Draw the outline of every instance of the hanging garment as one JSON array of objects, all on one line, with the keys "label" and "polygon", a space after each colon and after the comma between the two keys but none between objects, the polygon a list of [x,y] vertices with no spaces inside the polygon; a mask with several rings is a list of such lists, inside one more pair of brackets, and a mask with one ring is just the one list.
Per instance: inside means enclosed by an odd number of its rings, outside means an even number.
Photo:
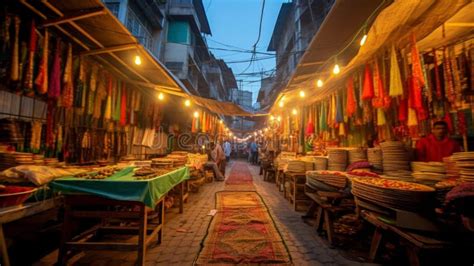
[{"label": "hanging garment", "polygon": [[111,118],[112,110],[112,88],[113,86],[112,77],[113,76],[109,75],[107,77],[107,94],[106,105],[104,115],[104,119],[108,120]]},{"label": "hanging garment", "polygon": [[374,91],[373,78],[372,76],[370,67],[368,63],[367,63],[365,67],[364,74],[363,86],[362,99],[364,100],[368,100],[373,98],[374,96]]},{"label": "hanging garment", "polygon": [[37,36],[35,24],[34,20],[32,20],[31,24],[29,40],[28,51],[28,65],[26,71],[24,82],[24,86],[23,87],[27,95],[31,96],[34,94],[33,87],[33,83],[34,59],[36,50],[37,42],[38,37]]},{"label": "hanging garment", "polygon": [[40,61],[38,74],[35,80],[35,84],[37,92],[40,94],[44,94],[47,92],[48,88],[48,71],[49,41],[49,32],[47,28],[46,28],[44,33],[42,49],[42,56]]},{"label": "hanging garment", "polygon": [[420,55],[417,47],[416,40],[414,32],[411,37],[411,55],[412,71],[412,75],[415,81],[415,89],[417,89],[421,90],[421,88],[425,86],[425,82],[424,77],[422,70],[422,66],[420,60]]},{"label": "hanging garment", "polygon": [[121,101],[120,112],[120,118],[119,122],[121,126],[125,126],[127,123],[126,111],[127,107],[127,90],[125,84],[123,84],[122,87]]},{"label": "hanging garment", "polygon": [[40,149],[41,141],[41,135],[42,127],[42,123],[38,121],[35,121],[31,122],[31,130],[32,138],[31,136],[30,146],[33,153],[38,153]]},{"label": "hanging garment", "polygon": [[347,87],[347,104],[346,113],[348,117],[352,117],[353,115],[356,111],[356,103],[354,93],[354,84],[352,76],[347,80],[346,89]]},{"label": "hanging garment", "polygon": [[400,98],[398,109],[398,121],[402,122],[402,123],[408,120],[408,100],[405,98],[401,99]]},{"label": "hanging garment", "polygon": [[336,95],[336,113],[335,120],[336,124],[338,124],[344,122],[343,112],[342,107],[342,97],[338,95]]},{"label": "hanging garment", "polygon": [[435,93],[436,97],[438,100],[442,99],[441,84],[439,72],[438,62],[438,58],[437,54],[436,49],[433,49],[434,70],[435,80]]},{"label": "hanging garment", "polygon": [[379,69],[377,60],[375,63],[374,70],[374,79],[376,87],[375,91],[377,92],[377,96],[373,99],[372,98],[372,103],[374,108],[383,108],[387,109],[390,105],[390,97],[386,94],[381,75]]},{"label": "hanging garment", "polygon": [[391,56],[390,75],[389,95],[392,97],[401,96],[403,95],[403,85],[399,67],[395,48],[396,47],[392,46],[391,52]]},{"label": "hanging garment", "polygon": [[119,121],[121,116],[121,104],[122,96],[121,98],[123,82],[117,81],[115,89],[116,93],[115,94],[116,99],[114,107],[114,121]]},{"label": "hanging garment", "polygon": [[21,21],[19,17],[15,15],[14,20],[14,41],[12,54],[11,61],[11,70],[10,77],[11,81],[18,81],[20,76],[19,73],[19,44],[20,46],[19,37],[20,25]]},{"label": "hanging garment", "polygon": [[308,123],[307,123],[305,132],[307,137],[308,136],[313,135],[315,130],[314,128],[312,108],[311,106],[310,108],[308,120]]},{"label": "hanging garment", "polygon": [[63,83],[62,102],[62,106],[66,108],[70,108],[73,106],[74,98],[73,72],[72,69],[73,65],[72,64],[72,46],[69,42],[68,47],[66,63],[64,69]]},{"label": "hanging garment", "polygon": [[384,111],[380,108],[378,108],[377,111],[377,126],[382,126],[386,125],[386,119]]},{"label": "hanging garment", "polygon": [[48,94],[49,98],[56,99],[60,96],[61,86],[60,70],[61,62],[61,44],[59,39],[57,39],[56,42],[56,46],[54,54],[52,66],[49,83],[49,87]]},{"label": "hanging garment", "polygon": [[455,100],[455,93],[451,64],[451,60],[449,60],[448,53],[447,54],[446,49],[447,48],[443,49],[443,72],[445,87],[444,85],[446,95],[448,100],[451,104],[454,104]]}]

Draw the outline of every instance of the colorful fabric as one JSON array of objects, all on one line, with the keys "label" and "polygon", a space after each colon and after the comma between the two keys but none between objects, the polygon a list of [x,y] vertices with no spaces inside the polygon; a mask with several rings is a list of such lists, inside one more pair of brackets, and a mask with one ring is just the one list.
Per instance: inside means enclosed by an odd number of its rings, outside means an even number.
[{"label": "colorful fabric", "polygon": [[362,99],[364,100],[368,100],[373,98],[374,96],[374,90],[373,79],[371,71],[369,64],[366,64],[364,72],[363,88],[362,95]]},{"label": "colorful fabric", "polygon": [[347,89],[347,94],[346,113],[348,117],[352,117],[355,112],[357,107],[356,106],[357,104],[355,99],[354,88],[354,83],[352,75],[347,81],[346,87]]},{"label": "colorful fabric", "polygon": [[376,88],[376,92],[377,96],[372,100],[373,107],[376,108],[385,108],[385,109],[389,107],[391,102],[390,97],[386,94],[382,79],[382,76],[379,70],[378,64],[376,60],[374,68],[374,77]]},{"label": "colorful fabric", "polygon": [[59,40],[59,38],[56,42],[56,46],[54,54],[50,77],[49,84],[48,96],[51,98],[56,99],[60,96],[61,86],[60,70],[61,62],[61,44]]},{"label": "colorful fabric", "polygon": [[63,88],[62,97],[62,106],[66,108],[71,108],[73,105],[74,98],[73,83],[72,68],[73,70],[72,59],[72,45],[70,44],[69,43],[68,48],[66,63],[64,69],[63,84],[64,84]]},{"label": "colorful fabric", "polygon": [[403,94],[403,85],[399,67],[395,48],[396,47],[392,46],[390,64],[390,76],[389,95],[393,97],[404,95]]},{"label": "colorful fabric", "polygon": [[46,28],[44,33],[42,49],[42,56],[40,61],[38,74],[35,80],[35,85],[38,93],[40,94],[44,94],[47,92],[48,88],[48,65],[49,43],[49,32],[47,28]]}]

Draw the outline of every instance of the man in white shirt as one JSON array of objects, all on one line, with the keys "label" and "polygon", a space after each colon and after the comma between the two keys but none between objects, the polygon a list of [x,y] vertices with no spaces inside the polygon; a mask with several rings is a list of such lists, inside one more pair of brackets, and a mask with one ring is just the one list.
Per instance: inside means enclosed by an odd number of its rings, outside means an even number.
[{"label": "man in white shirt", "polygon": [[231,146],[230,142],[227,139],[224,143],[224,151],[227,163],[228,162],[229,162],[231,154],[232,149]]}]

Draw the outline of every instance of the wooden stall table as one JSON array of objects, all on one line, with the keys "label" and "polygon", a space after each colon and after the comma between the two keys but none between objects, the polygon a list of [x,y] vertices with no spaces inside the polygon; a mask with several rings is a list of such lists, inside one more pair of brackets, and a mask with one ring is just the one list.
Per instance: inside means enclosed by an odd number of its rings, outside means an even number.
[{"label": "wooden stall table", "polygon": [[288,192],[288,197],[290,201],[293,205],[294,210],[297,211],[298,205],[299,203],[306,202],[304,203],[310,202],[310,199],[305,195],[305,191],[304,189],[306,181],[306,177],[305,173],[300,173],[286,172],[285,175],[285,179],[289,181],[290,185],[290,189]]},{"label": "wooden stall table", "polygon": [[[91,179],[83,179],[72,177],[66,177],[58,179],[51,183],[51,188],[64,194],[65,204],[64,221],[58,258],[58,265],[66,264],[69,251],[78,250],[106,250],[137,251],[137,265],[144,265],[147,246],[156,238],[156,243],[161,243],[163,231],[164,217],[164,196],[172,189],[177,186],[180,191],[180,204],[184,203],[185,182],[189,179],[189,170],[186,166],[165,174],[148,179],[137,180],[133,175],[133,168],[128,167],[108,178],[99,180]],[[138,236],[138,241],[134,243],[115,242],[111,241],[104,242],[94,238],[102,234],[122,234]],[[74,222],[80,219],[97,219],[100,223],[73,237]]]},{"label": "wooden stall table", "polygon": [[345,214],[353,212],[353,205],[339,205],[334,203],[344,198],[346,198],[339,192],[335,192],[315,191],[306,185],[305,188],[305,195],[313,201],[310,210],[315,208],[316,214],[315,230],[318,232],[324,229],[326,232],[329,244],[332,246],[334,242],[334,217],[338,215]]},{"label": "wooden stall table", "polygon": [[54,208],[60,205],[60,200],[56,198],[52,198],[39,202],[27,203],[20,205],[3,208],[0,208],[0,244],[2,259],[2,265],[9,266],[10,264],[7,245],[6,242],[3,229],[3,224],[9,223],[17,220],[31,216]]},{"label": "wooden stall table", "polygon": [[400,238],[402,244],[406,245],[406,251],[411,265],[415,266],[420,265],[420,261],[419,254],[423,251],[430,251],[434,252],[453,247],[453,243],[422,235],[388,224],[380,220],[377,214],[374,213],[367,210],[361,210],[361,217],[365,220],[376,227],[372,238],[369,256],[369,262],[374,262],[378,249],[383,237],[387,233],[392,233],[396,235]]}]

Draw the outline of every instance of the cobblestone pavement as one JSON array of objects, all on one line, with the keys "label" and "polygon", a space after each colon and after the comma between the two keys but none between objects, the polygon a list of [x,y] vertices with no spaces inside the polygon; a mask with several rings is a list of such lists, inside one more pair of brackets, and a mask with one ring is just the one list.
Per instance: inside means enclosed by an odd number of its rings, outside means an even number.
[{"label": "cobblestone pavement", "polygon": [[[159,246],[148,247],[146,258],[146,265],[192,265],[200,250],[200,245],[206,234],[211,218],[208,214],[210,210],[215,209],[215,193],[224,189],[224,182],[213,182],[200,188],[199,192],[191,194],[185,207],[184,214],[178,214],[177,207],[166,213],[163,244]],[[302,213],[293,211],[292,206],[276,188],[274,183],[264,182],[258,174],[258,167],[250,166],[257,192],[262,196],[287,246],[293,261],[294,265],[361,265],[361,263],[348,260],[341,256],[336,249],[330,249],[324,241],[314,232],[314,228],[304,223],[301,218]],[[98,251],[81,253],[72,258],[69,263],[75,265],[133,265],[136,259],[136,252],[129,252]],[[34,265],[52,265],[57,259],[57,250],[40,260]],[[231,163],[227,170],[229,174]]]}]

